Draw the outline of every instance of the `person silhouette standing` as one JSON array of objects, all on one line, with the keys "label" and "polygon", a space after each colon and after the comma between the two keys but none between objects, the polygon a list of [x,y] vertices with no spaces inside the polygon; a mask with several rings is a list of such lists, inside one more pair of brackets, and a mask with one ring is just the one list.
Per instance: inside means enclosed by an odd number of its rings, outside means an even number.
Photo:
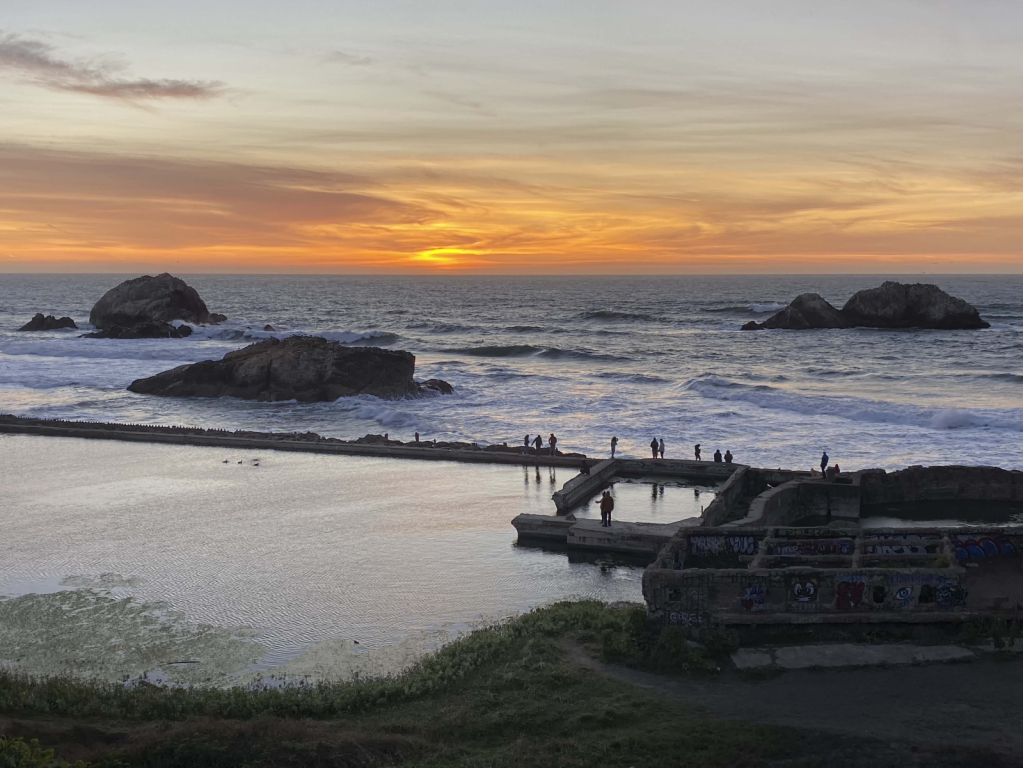
[{"label": "person silhouette standing", "polygon": [[657,438],[653,438],[650,444],[652,451],[652,458],[657,459],[658,457],[659,444]]},{"label": "person silhouette standing", "polygon": [[550,456],[556,456],[556,445],[558,441],[557,437],[552,433],[551,433],[548,440],[550,451]]},{"label": "person silhouette standing", "polygon": [[610,445],[611,447],[611,458],[613,459],[615,456],[616,448],[618,443],[618,439],[616,436],[612,436]]},{"label": "person silhouette standing", "polygon": [[662,437],[659,442],[659,450],[660,458],[664,460],[665,448],[665,442]]},{"label": "person silhouette standing", "polygon": [[537,454],[539,454],[542,449],[543,441],[542,436],[538,434],[533,442]]},{"label": "person silhouette standing", "polygon": [[821,458],[820,465],[822,476],[827,474],[826,473],[829,461],[829,455],[824,451]]},{"label": "person silhouette standing", "polygon": [[701,460],[701,449],[700,444],[696,444],[694,448],[695,458],[696,462]]}]

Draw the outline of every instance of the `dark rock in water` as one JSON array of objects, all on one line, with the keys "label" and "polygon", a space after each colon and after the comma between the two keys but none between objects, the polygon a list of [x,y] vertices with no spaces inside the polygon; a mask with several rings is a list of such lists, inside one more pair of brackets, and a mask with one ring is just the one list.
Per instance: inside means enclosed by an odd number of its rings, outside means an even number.
[{"label": "dark rock in water", "polygon": [[887,281],[879,287],[860,291],[853,295],[845,305],[842,312],[853,325],[880,328],[917,328],[950,330],[963,329],[981,329],[990,327],[989,323],[982,320],[976,308],[964,300],[951,296],[933,284],[904,284],[892,281]]},{"label": "dark rock in water", "polygon": [[409,352],[366,347],[351,347],[319,337],[294,336],[283,340],[272,338],[229,353],[218,361],[205,361],[176,368],[151,377],[134,381],[128,388],[132,392],[173,397],[217,397],[226,396],[255,400],[333,401],[340,397],[367,394],[390,399],[419,395],[438,390],[440,382],[425,391],[413,378],[415,357]]},{"label": "dark rock in water", "polygon": [[227,316],[219,313],[210,313],[208,322],[211,324],[218,324],[227,320]]},{"label": "dark rock in water", "polygon": [[154,338],[184,338],[192,335],[192,329],[186,325],[177,327],[165,322],[144,322],[135,325],[127,326],[115,325],[102,330],[84,335],[83,338],[106,339],[131,339]]},{"label": "dark rock in water", "polygon": [[79,329],[76,324],[70,317],[66,317],[57,318],[52,315],[45,316],[41,313],[38,313],[26,324],[17,330],[22,331],[45,331],[68,328],[69,329]]},{"label": "dark rock in water", "polygon": [[264,326],[264,332],[275,332],[275,330],[272,325],[268,324]]},{"label": "dark rock in water", "polygon": [[[155,277],[145,276],[126,281],[107,292],[94,306],[90,314],[90,323],[101,329],[136,326],[142,323],[168,323],[174,319],[196,324],[214,322],[205,303],[196,291],[179,278],[163,273]],[[221,315],[216,315],[220,319],[227,319]]]},{"label": "dark rock in water", "polygon": [[453,394],[453,387],[447,382],[437,379],[429,379],[419,384],[420,390],[422,391],[433,392],[444,395]]},{"label": "dark rock in water", "polygon": [[804,293],[799,296],[789,305],[762,323],[747,323],[742,330],[775,329],[787,329],[798,330],[832,328],[847,328],[852,326],[843,316],[841,312],[817,294],[813,293]]},{"label": "dark rock in water", "polygon": [[858,291],[840,311],[816,294],[808,293],[800,295],[790,305],[762,323],[749,322],[742,326],[742,330],[779,329],[803,330],[808,329],[864,327],[877,328],[914,328],[951,330],[989,328],[989,324],[981,319],[977,310],[967,302],[949,295],[936,286],[928,284],[903,284],[888,280],[881,287]]}]

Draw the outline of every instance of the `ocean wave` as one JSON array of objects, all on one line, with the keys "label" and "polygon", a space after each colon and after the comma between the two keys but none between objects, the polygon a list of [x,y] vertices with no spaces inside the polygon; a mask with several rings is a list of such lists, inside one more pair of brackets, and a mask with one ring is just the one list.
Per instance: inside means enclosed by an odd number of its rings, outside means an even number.
[{"label": "ocean wave", "polygon": [[723,307],[702,308],[702,312],[715,313],[746,314],[750,313],[757,314],[775,313],[785,308],[788,304],[782,304],[771,302],[766,303],[752,303],[744,305],[735,305]]},{"label": "ocean wave", "polygon": [[554,347],[540,347],[532,345],[486,345],[481,346],[444,350],[446,352],[466,355],[476,357],[537,357],[549,359],[581,359],[610,361],[625,359],[616,356],[598,353],[586,350],[566,350]]},{"label": "ocean wave", "polygon": [[783,411],[810,416],[826,416],[861,422],[921,427],[938,430],[973,428],[993,428],[1023,432],[1023,409],[975,410],[960,408],[930,408],[844,396],[812,395],[788,391],[765,385],[748,385],[715,376],[694,378],[684,383],[681,387],[708,399],[747,403],[768,410]]},{"label": "ocean wave", "polygon": [[654,375],[609,371],[605,371],[594,374],[595,378],[627,381],[636,383],[653,384],[667,383],[670,380]]},{"label": "ocean wave", "polygon": [[478,326],[470,326],[453,323],[434,322],[424,321],[409,322],[405,327],[410,330],[424,330],[438,334],[471,332],[480,330]]},{"label": "ocean wave", "polygon": [[527,325],[514,325],[506,328],[507,331],[516,333],[535,332],[542,332],[546,330],[544,327]]},{"label": "ocean wave", "polygon": [[632,313],[607,309],[605,310],[600,310],[584,312],[579,315],[580,319],[589,320],[616,321],[653,321],[658,318],[645,313]]}]

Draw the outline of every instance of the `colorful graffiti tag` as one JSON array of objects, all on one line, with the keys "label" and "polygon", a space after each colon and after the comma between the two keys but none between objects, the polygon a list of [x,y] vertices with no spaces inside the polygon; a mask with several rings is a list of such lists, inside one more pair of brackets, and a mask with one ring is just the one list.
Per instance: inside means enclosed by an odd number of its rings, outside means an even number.
[{"label": "colorful graffiti tag", "polygon": [[956,558],[961,560],[970,559],[977,559],[1002,555],[1016,555],[1017,549],[1007,536],[994,537],[986,536],[973,539],[956,539],[952,541]]},{"label": "colorful graffiti tag", "polygon": [[818,604],[819,592],[819,579],[815,577],[797,576],[790,579],[789,590],[790,600],[793,606],[799,610],[813,609]]},{"label": "colorful graffiti tag", "polygon": [[845,580],[836,583],[836,608],[839,610],[853,610],[861,606],[866,585],[862,580]]},{"label": "colorful graffiti tag", "polygon": [[835,555],[848,556],[853,553],[854,545],[851,540],[818,540],[816,541],[801,541],[790,543],[780,544],[775,547],[775,554],[783,556],[831,556]]},{"label": "colorful graffiti tag", "polygon": [[766,596],[766,590],[764,584],[754,584],[746,588],[745,594],[740,600],[740,604],[743,609],[748,611],[763,610],[764,608]]}]

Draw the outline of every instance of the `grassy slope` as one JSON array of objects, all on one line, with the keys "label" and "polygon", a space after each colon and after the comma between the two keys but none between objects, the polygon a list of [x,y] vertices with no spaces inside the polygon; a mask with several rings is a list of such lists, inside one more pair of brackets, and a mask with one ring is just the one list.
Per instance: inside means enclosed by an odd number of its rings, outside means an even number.
[{"label": "grassy slope", "polygon": [[[566,642],[582,643],[611,660],[683,674],[713,675],[714,659],[686,649],[682,636],[673,632],[651,633],[644,624],[642,609],[610,608],[594,602],[573,602],[543,608],[504,625],[475,632],[396,678],[279,691],[126,689],[120,686],[97,686],[60,679],[34,681],[0,674],[0,733],[25,739],[38,738],[43,747],[54,747],[61,758],[149,766],[311,765],[316,766],[669,766],[953,766],[978,765],[976,749],[964,754],[921,752],[910,746],[709,719],[703,714],[572,664],[564,651]],[[46,756],[4,758],[4,753],[25,749],[0,740],[0,768],[54,765]],[[1000,765],[995,758],[982,757],[986,765]]]}]

